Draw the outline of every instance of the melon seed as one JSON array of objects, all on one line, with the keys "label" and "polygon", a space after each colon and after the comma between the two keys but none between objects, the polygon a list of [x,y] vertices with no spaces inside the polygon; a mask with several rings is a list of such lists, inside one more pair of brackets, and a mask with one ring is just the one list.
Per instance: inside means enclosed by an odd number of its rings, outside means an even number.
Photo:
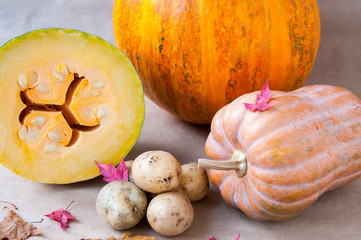
[{"label": "melon seed", "polygon": [[29,72],[27,76],[28,76],[28,81],[29,87],[31,87],[35,86],[39,78],[39,76],[37,72],[33,71]]},{"label": "melon seed", "polygon": [[39,116],[37,117],[32,120],[31,121],[32,124],[37,125],[43,125],[45,122],[45,118],[41,116]]},{"label": "melon seed", "polygon": [[56,144],[52,143],[49,144],[44,147],[44,148],[45,151],[49,152],[53,152],[57,150],[58,148],[58,146]]},{"label": "melon seed", "polygon": [[57,67],[57,68],[61,73],[65,74],[69,74],[69,73],[68,69],[66,65],[62,63],[59,63]]},{"label": "melon seed", "polygon": [[18,78],[18,83],[21,88],[25,89],[27,88],[28,80],[26,75],[24,74],[20,74]]},{"label": "melon seed", "polygon": [[92,89],[91,91],[91,95],[95,96],[99,95],[99,91],[96,89]]},{"label": "melon seed", "polygon": [[22,126],[18,133],[18,135],[21,140],[25,140],[26,139],[28,134],[27,129],[27,128],[23,126],[23,128]]},{"label": "melon seed", "polygon": [[28,133],[29,137],[34,140],[38,138],[38,134],[34,131],[30,129],[29,128]]},{"label": "melon seed", "polygon": [[44,93],[49,91],[49,85],[45,84],[40,84],[34,88],[36,89],[36,90],[40,92]]},{"label": "melon seed", "polygon": [[100,109],[97,111],[97,114],[98,118],[101,118],[105,116],[107,112],[108,111],[104,108]]},{"label": "melon seed", "polygon": [[61,73],[55,72],[53,75],[55,80],[58,80],[56,81],[62,82],[64,79],[63,75]]},{"label": "melon seed", "polygon": [[55,142],[60,142],[61,140],[57,133],[53,132],[49,132],[48,135],[49,139]]},{"label": "melon seed", "polygon": [[89,110],[87,107],[86,112],[91,118],[96,118],[96,116],[94,112],[90,109]]},{"label": "melon seed", "polygon": [[97,81],[99,82],[94,82],[93,85],[94,87],[99,88],[103,87],[105,84],[102,82]]}]

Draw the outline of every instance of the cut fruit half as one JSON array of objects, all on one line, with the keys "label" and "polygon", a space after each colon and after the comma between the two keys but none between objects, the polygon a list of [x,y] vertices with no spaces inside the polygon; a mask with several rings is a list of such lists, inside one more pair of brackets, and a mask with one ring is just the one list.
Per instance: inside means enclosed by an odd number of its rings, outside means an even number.
[{"label": "cut fruit half", "polygon": [[51,28],[32,31],[11,40],[0,48],[0,163],[18,175],[31,180],[47,183],[68,183],[86,180],[98,176],[99,172],[95,162],[117,164],[131,150],[139,135],[143,124],[145,112],[143,89],[139,78],[130,60],[118,49],[99,37],[76,30]]}]

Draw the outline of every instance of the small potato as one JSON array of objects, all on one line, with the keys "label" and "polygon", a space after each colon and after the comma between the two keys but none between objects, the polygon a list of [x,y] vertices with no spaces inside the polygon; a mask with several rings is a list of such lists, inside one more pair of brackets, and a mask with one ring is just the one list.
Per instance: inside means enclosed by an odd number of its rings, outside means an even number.
[{"label": "small potato", "polygon": [[175,189],[179,186],[180,180],[180,176],[182,171],[181,166],[174,156],[167,152],[161,151],[148,151],[138,156],[134,161],[132,167],[132,174],[135,184],[140,188],[148,192],[153,193],[159,193],[171,191]]},{"label": "small potato", "polygon": [[194,162],[193,162],[182,165],[182,171],[180,185],[175,191],[182,193],[191,201],[197,201],[202,199],[207,195],[209,187],[209,182],[207,173],[205,169],[203,168],[198,168],[198,164]]},{"label": "small potato", "polygon": [[145,193],[140,189],[133,183],[124,181],[114,181],[105,185],[100,191],[97,197],[96,202],[96,208],[97,212],[104,221],[111,227],[118,230],[124,230],[132,227],[138,223],[142,219],[145,214],[147,206],[147,199]]},{"label": "small potato", "polygon": [[194,211],[192,206],[188,198],[184,195],[180,193],[176,192],[166,192],[158,195],[152,199],[148,207],[147,212],[147,218],[149,223],[154,230],[159,233],[166,236],[173,236],[178,235],[182,233],[188,229],[191,225],[193,221],[194,215]]},{"label": "small potato", "polygon": [[128,175],[129,181],[134,183],[134,181],[132,176],[132,172],[131,168],[132,170],[132,165],[134,161],[132,160],[127,160],[129,161],[125,161],[125,164],[128,170]]}]

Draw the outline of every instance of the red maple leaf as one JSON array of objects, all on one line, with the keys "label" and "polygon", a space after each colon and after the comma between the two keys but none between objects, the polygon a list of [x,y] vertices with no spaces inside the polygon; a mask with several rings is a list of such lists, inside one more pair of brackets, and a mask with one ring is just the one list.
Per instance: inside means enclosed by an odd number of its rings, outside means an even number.
[{"label": "red maple leaf", "polygon": [[116,170],[115,166],[111,163],[109,163],[109,167],[105,162],[104,164],[98,163],[96,160],[95,162],[99,169],[100,173],[104,176],[103,179],[103,180],[107,182],[118,181],[128,181],[128,170],[126,166],[123,157],[117,168]]},{"label": "red maple leaf", "polygon": [[68,226],[68,220],[71,219],[75,219],[75,217],[69,212],[67,210],[74,201],[72,201],[65,210],[63,209],[62,208],[52,212],[50,214],[44,215],[56,221],[60,224],[60,226],[64,231]]},{"label": "red maple leaf", "polygon": [[261,90],[260,94],[257,94],[257,96],[254,104],[246,103],[244,103],[245,106],[247,110],[252,111],[252,112],[256,110],[259,112],[266,110],[272,106],[273,105],[268,103],[272,95],[271,96],[271,92],[269,88],[268,79]]}]

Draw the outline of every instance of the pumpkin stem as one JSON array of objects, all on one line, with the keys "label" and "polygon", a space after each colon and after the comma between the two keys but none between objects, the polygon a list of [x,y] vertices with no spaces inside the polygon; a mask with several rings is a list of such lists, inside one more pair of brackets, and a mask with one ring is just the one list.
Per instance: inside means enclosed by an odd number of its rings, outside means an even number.
[{"label": "pumpkin stem", "polygon": [[198,159],[198,167],[203,168],[207,168],[217,170],[235,170],[238,177],[240,178],[246,175],[247,166],[247,162],[245,154],[240,151],[235,151],[233,154],[231,159],[223,161],[217,160],[202,159]]}]

